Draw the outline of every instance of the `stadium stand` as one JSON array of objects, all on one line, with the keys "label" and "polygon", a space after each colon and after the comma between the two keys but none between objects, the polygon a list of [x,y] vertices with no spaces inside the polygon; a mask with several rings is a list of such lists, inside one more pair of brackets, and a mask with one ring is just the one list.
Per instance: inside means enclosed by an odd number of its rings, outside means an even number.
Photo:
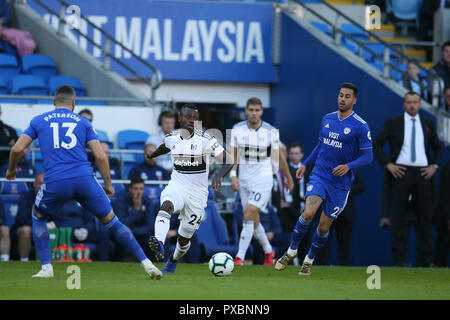
[{"label": "stadium stand", "polygon": [[20,95],[48,95],[48,89],[44,81],[41,77],[37,76],[29,75],[16,75],[12,80],[12,93]]},{"label": "stadium stand", "polygon": [[18,62],[16,57],[12,55],[3,53],[0,53],[0,72],[1,76],[6,83],[10,84],[12,80],[20,71],[20,66]]},{"label": "stadium stand", "polygon": [[6,219],[6,223],[4,224],[10,228],[11,228],[15,221],[17,215],[18,207],[18,202],[20,195],[21,194],[0,194],[0,196],[3,202],[5,211]]},{"label": "stadium stand", "polygon": [[22,69],[23,73],[25,73],[41,77],[45,83],[48,83],[49,79],[57,74],[58,70],[52,58],[49,56],[41,54],[33,54],[22,57]]},{"label": "stadium stand", "polygon": [[77,97],[82,97],[86,96],[86,91],[83,87],[81,82],[78,78],[69,76],[54,76],[49,79],[49,84],[50,94],[53,95],[58,87],[62,85],[69,85],[75,89]]}]

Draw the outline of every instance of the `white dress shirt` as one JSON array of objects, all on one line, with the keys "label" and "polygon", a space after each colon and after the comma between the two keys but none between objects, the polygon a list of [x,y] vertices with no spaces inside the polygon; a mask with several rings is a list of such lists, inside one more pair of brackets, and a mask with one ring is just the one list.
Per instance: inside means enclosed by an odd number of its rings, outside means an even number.
[{"label": "white dress shirt", "polygon": [[[428,167],[428,162],[425,149],[425,144],[423,131],[419,115],[418,114],[414,117],[405,112],[404,115],[404,138],[402,147],[399,155],[397,159],[396,164],[401,165],[417,167]],[[412,133],[413,123],[412,119],[415,119],[415,144],[416,158],[414,162],[411,161],[411,139]]]}]

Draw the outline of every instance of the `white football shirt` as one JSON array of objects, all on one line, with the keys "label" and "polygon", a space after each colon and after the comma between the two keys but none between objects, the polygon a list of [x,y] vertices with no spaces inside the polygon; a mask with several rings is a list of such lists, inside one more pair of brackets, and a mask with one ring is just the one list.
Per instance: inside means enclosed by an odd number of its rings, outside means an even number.
[{"label": "white football shirt", "polygon": [[271,156],[276,152],[278,155],[279,149],[279,131],[275,128],[266,122],[261,120],[260,126],[254,130],[250,128],[247,121],[240,122],[234,125],[231,134],[231,141],[230,146],[236,148],[238,152],[238,167],[240,184],[245,187],[261,186],[265,188],[272,188],[273,182],[273,173]]},{"label": "white football shirt", "polygon": [[170,150],[173,162],[173,169],[170,182],[185,188],[186,192],[200,192],[208,194],[208,182],[209,166],[211,158],[219,155],[224,151],[223,147],[219,144],[215,138],[200,130],[195,129],[192,135],[187,139],[182,138],[180,130],[175,130],[166,136],[164,140],[165,146]]}]

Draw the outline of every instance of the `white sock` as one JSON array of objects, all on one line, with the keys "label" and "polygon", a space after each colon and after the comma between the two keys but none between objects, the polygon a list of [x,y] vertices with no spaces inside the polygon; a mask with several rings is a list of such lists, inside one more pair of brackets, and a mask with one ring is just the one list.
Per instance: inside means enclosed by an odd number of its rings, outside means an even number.
[{"label": "white sock", "polygon": [[0,261],[9,261],[10,257],[10,255],[8,254],[1,254],[0,257]]},{"label": "white sock", "polygon": [[287,251],[287,254],[292,257],[293,255],[294,257],[297,253],[297,250],[293,250],[289,247]]},{"label": "white sock", "polygon": [[46,265],[42,265],[42,270],[44,271],[51,270],[53,269],[51,264],[44,264]]},{"label": "white sock", "polygon": [[261,223],[259,223],[257,227],[256,227],[254,231],[254,235],[255,239],[259,242],[262,247],[265,254],[270,253],[273,251],[270,243],[265,232],[265,230]]},{"label": "white sock", "polygon": [[144,268],[148,268],[154,265],[153,264],[148,258],[146,259],[142,261],[141,260],[141,264]]},{"label": "white sock", "polygon": [[29,258],[27,257],[25,258],[20,258],[20,261],[23,262],[28,262],[29,260]]},{"label": "white sock", "polygon": [[188,250],[189,250],[191,244],[190,240],[185,246],[181,246],[178,241],[176,244],[176,247],[174,252],[173,255],[173,259],[174,261],[178,261],[181,257],[183,257]]},{"label": "white sock", "polygon": [[242,261],[245,259],[245,255],[251,241],[253,237],[254,231],[254,222],[253,220],[243,221],[243,226],[240,237],[239,242],[239,250],[236,256],[237,257],[241,259]]},{"label": "white sock", "polygon": [[312,266],[314,259],[311,259],[307,256],[309,255],[306,255],[304,260],[304,264],[306,262],[311,264]]},{"label": "white sock", "polygon": [[164,244],[165,242],[166,237],[170,227],[170,214],[166,212],[161,210],[157,215],[155,221],[154,227],[155,231],[155,235],[156,239],[160,241]]}]

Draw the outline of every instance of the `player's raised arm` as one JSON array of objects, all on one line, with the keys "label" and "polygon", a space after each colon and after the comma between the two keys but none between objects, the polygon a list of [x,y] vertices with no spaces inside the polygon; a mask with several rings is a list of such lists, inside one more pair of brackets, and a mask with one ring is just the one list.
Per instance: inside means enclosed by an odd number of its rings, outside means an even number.
[{"label": "player's raised arm", "polygon": [[114,189],[112,186],[109,163],[108,158],[102,149],[99,140],[90,140],[87,144],[93,153],[97,167],[102,175],[104,182],[104,189],[108,197],[114,196]]},{"label": "player's raised arm", "polygon": [[10,152],[9,165],[9,166],[6,173],[6,178],[9,180],[14,180],[16,176],[17,170],[17,165],[20,160],[23,156],[24,150],[31,144],[32,140],[31,138],[24,134],[22,134],[12,148]]},{"label": "player's raised arm", "polygon": [[144,155],[149,159],[155,158],[161,155],[162,155],[166,154],[170,152],[170,149],[166,147],[165,143],[163,143],[153,152],[149,152]]}]

